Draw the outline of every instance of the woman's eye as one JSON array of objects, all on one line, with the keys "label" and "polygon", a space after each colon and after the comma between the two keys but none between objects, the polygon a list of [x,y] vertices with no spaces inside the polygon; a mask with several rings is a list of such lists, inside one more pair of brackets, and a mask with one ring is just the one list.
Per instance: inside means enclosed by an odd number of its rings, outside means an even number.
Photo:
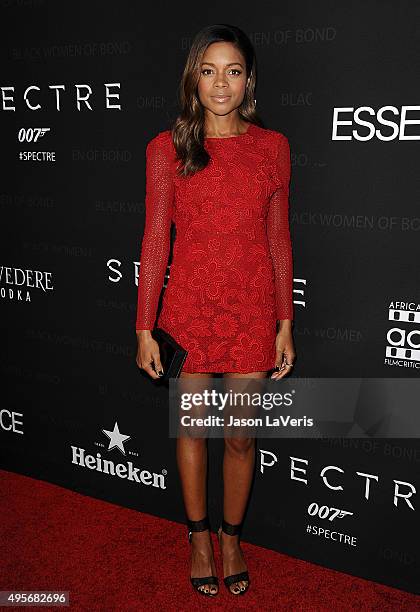
[{"label": "woman's eye", "polygon": [[[231,72],[238,73],[234,76],[239,75],[243,72],[241,70],[237,69],[231,69],[230,73]],[[212,69],[203,69],[202,72],[203,75],[205,75],[212,72]]]}]

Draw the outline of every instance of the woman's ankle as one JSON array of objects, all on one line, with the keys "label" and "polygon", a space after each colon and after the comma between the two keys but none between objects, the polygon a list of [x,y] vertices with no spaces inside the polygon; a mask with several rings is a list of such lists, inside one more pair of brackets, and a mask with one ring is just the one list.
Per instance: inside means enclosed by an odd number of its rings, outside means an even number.
[{"label": "woman's ankle", "polygon": [[221,534],[221,539],[222,545],[232,546],[234,547],[238,546],[239,542],[239,536],[237,535],[232,535],[226,534],[222,529]]}]

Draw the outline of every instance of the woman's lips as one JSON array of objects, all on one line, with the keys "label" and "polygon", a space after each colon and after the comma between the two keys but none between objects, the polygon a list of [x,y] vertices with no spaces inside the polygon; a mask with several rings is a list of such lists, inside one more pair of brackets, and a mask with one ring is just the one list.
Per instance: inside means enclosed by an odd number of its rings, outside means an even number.
[{"label": "woman's lips", "polygon": [[220,103],[223,103],[229,100],[230,98],[230,96],[212,96],[212,98],[216,101]]}]

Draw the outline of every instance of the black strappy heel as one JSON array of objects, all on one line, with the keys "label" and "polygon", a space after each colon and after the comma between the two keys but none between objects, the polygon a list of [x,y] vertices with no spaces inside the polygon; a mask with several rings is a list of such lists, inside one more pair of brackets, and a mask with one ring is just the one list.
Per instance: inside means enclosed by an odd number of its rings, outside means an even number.
[{"label": "black strappy heel", "polygon": [[[230,575],[224,578],[224,584],[231,594],[236,595],[242,595],[246,593],[249,587],[250,583],[249,573],[246,569],[245,571],[235,574]],[[240,537],[240,535],[243,523],[233,525],[229,523],[222,519],[222,524],[219,528],[218,532],[219,546],[221,541],[221,531],[223,531],[227,534],[232,536],[237,535]],[[230,589],[230,586],[235,583],[241,581],[247,581],[248,584],[245,587],[237,585],[238,590],[236,593]]]},{"label": "black strappy heel", "polygon": [[[191,584],[197,592],[201,594],[207,596],[214,597],[218,594],[218,590],[216,593],[209,592],[211,591],[206,592],[198,587],[205,585],[209,585],[213,584],[219,586],[218,576],[208,576],[206,577],[190,577]],[[192,521],[187,518],[187,524],[189,528],[188,537],[190,544],[192,543],[192,533],[201,531],[210,530],[208,515],[202,519],[198,521]]]}]

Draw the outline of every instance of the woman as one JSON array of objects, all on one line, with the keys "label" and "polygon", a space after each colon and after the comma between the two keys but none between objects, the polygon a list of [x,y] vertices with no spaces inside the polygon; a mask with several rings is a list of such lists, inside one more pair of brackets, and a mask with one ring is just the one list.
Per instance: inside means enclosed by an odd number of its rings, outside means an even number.
[{"label": "woman", "polygon": [[[146,150],[146,221],[141,250],[136,328],[138,343],[137,364],[156,380],[162,372],[158,345],[151,336],[169,257],[171,220],[175,221],[176,237],[170,274],[157,323],[189,351],[180,378],[204,379],[220,372],[226,378],[265,378],[269,370],[278,369],[271,377],[278,380],[291,371],[295,356],[292,334],[293,307],[292,292],[292,255],[288,217],[290,154],[288,140],[282,133],[264,128],[255,108],[256,60],[251,42],[239,28],[224,23],[202,29],[193,40],[180,86],[181,112],[171,130],[160,132],[148,144]],[[255,454],[255,439],[225,438],[223,522],[217,533],[222,554],[225,585],[233,595],[245,593],[249,585],[249,577],[239,538],[253,473]],[[213,596],[219,592],[207,514],[205,484],[207,461],[206,439],[177,439],[177,461],[181,479],[192,553],[191,582],[201,594]]]}]

